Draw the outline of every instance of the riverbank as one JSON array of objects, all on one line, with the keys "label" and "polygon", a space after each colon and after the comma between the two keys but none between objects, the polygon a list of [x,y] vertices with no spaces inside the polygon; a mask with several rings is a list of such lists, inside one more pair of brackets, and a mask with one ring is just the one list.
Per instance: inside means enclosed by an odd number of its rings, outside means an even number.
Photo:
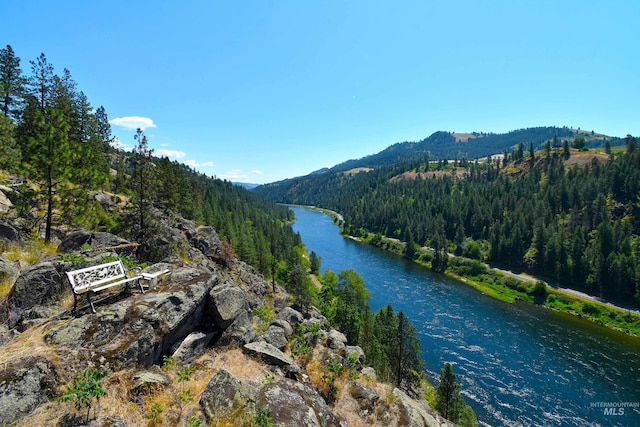
[{"label": "riverbank", "polygon": [[[576,293],[552,287],[540,280],[502,271],[496,268],[492,268],[480,261],[459,257],[449,254],[449,262],[447,268],[443,274],[459,281],[497,300],[507,303],[525,302],[534,304],[567,314],[640,338],[640,314],[614,305],[608,302],[580,296]],[[404,257],[406,244],[396,239],[392,239],[376,234],[369,233],[365,236],[344,236],[362,243],[370,244]],[[416,250],[412,261],[430,270],[434,251],[424,247]]]}]

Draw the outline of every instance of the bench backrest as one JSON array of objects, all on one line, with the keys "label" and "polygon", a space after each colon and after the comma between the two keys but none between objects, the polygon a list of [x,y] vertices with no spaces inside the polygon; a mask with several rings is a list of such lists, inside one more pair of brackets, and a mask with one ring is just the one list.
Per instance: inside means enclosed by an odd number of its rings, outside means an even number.
[{"label": "bench backrest", "polygon": [[122,261],[118,260],[113,262],[102,264],[68,272],[66,274],[74,292],[77,293],[88,288],[95,287],[114,280],[126,278],[126,273]]}]

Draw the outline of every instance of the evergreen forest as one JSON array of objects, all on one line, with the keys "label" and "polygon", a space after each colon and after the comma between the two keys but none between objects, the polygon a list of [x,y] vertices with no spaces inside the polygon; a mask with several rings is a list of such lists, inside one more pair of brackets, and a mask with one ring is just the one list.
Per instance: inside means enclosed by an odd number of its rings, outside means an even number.
[{"label": "evergreen forest", "polygon": [[405,256],[413,258],[421,247],[431,248],[437,256],[448,252],[519,272],[531,273],[557,284],[616,301],[640,306],[640,230],[638,196],[640,192],[640,154],[635,137],[628,136],[619,147],[611,147],[611,141],[604,139],[604,149],[588,149],[588,133],[573,133],[572,137],[561,138],[554,134],[537,150],[532,142],[519,141],[510,151],[480,161],[433,159],[426,154],[420,159],[400,161],[388,166],[365,166],[345,171],[338,169],[259,187],[256,191],[278,202],[318,206],[339,212],[344,218],[343,232],[357,237],[375,234],[374,243],[384,236],[407,243]]}]

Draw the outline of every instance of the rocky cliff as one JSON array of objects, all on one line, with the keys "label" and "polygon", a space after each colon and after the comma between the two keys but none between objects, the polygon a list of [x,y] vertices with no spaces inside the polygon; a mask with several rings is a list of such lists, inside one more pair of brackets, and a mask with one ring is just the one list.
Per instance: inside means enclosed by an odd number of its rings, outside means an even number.
[{"label": "rocky cliff", "polygon": [[[17,265],[0,258],[0,275],[16,280],[0,312],[0,425],[33,426],[137,426],[141,425],[280,426],[438,426],[451,424],[436,414],[423,399],[416,399],[389,385],[378,383],[360,348],[349,346],[343,334],[331,328],[316,308],[293,305],[290,296],[279,286],[270,282],[244,263],[222,257],[223,247],[212,227],[197,227],[187,220],[165,220],[152,245],[142,248],[107,233],[74,232],[67,235],[59,244],[59,253],[32,265]],[[119,256],[134,260],[141,250],[158,262],[141,270],[148,272],[169,269],[171,278],[146,291],[113,289],[96,294],[96,314],[84,304],[73,314],[73,297],[64,272]],[[108,371],[101,383],[107,394],[94,404],[89,419],[71,403],[63,403],[60,399],[74,379],[89,368]]]}]

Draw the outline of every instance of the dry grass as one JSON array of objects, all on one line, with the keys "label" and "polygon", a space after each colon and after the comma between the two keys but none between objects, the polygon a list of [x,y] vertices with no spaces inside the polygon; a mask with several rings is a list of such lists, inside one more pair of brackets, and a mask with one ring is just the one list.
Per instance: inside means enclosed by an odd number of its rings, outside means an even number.
[{"label": "dry grass", "polygon": [[21,261],[29,264],[33,264],[38,262],[46,256],[55,254],[57,250],[57,244],[53,243],[46,243],[42,240],[37,239],[33,240],[29,240],[23,244],[10,243],[4,248],[0,256],[12,262]]},{"label": "dry grass", "polygon": [[9,294],[13,286],[14,282],[13,278],[7,277],[6,276],[0,280],[0,303],[4,304],[6,298]]}]

